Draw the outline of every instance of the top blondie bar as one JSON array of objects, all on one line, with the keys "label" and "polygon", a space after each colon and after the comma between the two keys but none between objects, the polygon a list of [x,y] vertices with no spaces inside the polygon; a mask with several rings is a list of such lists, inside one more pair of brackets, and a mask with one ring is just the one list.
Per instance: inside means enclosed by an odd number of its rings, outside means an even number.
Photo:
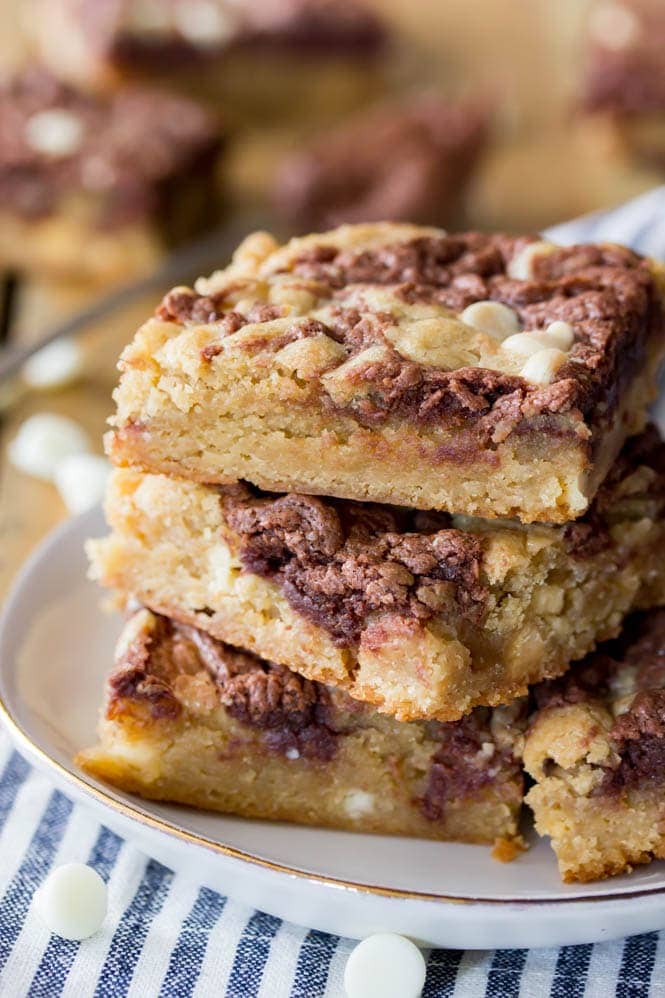
[{"label": "top blondie bar", "polygon": [[447,232],[405,224],[352,225],[280,244],[264,232],[250,236],[237,251],[230,266],[189,287],[173,289],[123,353],[108,452],[115,463],[209,483],[230,483],[242,478],[266,490],[303,492],[487,517],[516,517],[523,521],[565,522],[583,515],[626,438],[643,428],[647,405],[655,393],[657,366],[665,347],[664,270],[620,245],[607,244],[560,247],[533,237]]}]

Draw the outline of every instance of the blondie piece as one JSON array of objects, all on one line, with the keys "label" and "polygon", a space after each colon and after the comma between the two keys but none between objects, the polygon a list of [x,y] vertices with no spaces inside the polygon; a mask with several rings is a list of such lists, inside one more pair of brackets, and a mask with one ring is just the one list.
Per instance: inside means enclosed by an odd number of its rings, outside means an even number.
[{"label": "blondie piece", "polygon": [[446,224],[461,217],[464,191],[487,139],[488,109],[469,102],[451,102],[430,93],[393,102],[368,111],[320,136],[310,145],[286,157],[280,166],[274,182],[273,201],[276,212],[298,231],[325,228],[348,222],[390,219],[435,224]]},{"label": "blondie piece", "polygon": [[203,632],[141,609],[129,620],[120,639],[99,730],[100,745],[79,755],[78,762],[92,775],[147,798],[167,800],[245,816],[369,832],[485,844],[516,837],[523,790],[519,752],[526,708],[522,702],[492,710],[481,708],[458,723],[416,722],[404,724],[378,714],[340,691],[304,679],[280,667],[215,640]]},{"label": "blondie piece", "polygon": [[168,245],[186,238],[214,221],[218,205],[215,174],[220,148],[220,125],[194,101],[143,88],[125,88],[107,99],[86,95],[58,82],[41,70],[31,70],[0,85],[0,265],[33,274],[75,280],[111,281],[132,276],[152,266]]},{"label": "blondie piece", "polygon": [[379,223],[342,227],[325,234],[295,239],[280,248],[266,233],[247,238],[229,267],[191,288],[173,289],[124,352],[108,449],[114,463],[216,484],[244,479],[264,489],[322,494],[482,516],[565,522],[584,512],[627,437],[644,426],[646,405],[654,396],[657,364],[665,348],[662,267],[614,244],[559,247],[532,239],[480,234],[447,235],[441,230],[402,224]]},{"label": "blondie piece", "polygon": [[422,718],[456,720],[477,705],[504,703],[526,692],[527,684],[560,674],[600,640],[615,636],[627,611],[665,602],[665,448],[653,430],[629,444],[584,519],[566,526],[522,525],[291,494],[276,497],[244,485],[216,487],[127,470],[115,471],[107,500],[107,518],[114,533],[90,544],[94,575],[106,586],[136,596],[142,604],[293,669],[309,678],[346,688],[351,695],[403,720]]},{"label": "blondie piece", "polygon": [[381,92],[384,64],[388,59],[386,29],[378,16],[360,0],[262,0],[106,0],[101,10],[99,0],[31,0],[27,30],[41,59],[60,77],[83,87],[106,90],[130,79],[150,80],[223,105],[236,123],[246,124],[254,118],[276,120],[311,117],[315,120],[344,113]]},{"label": "blondie piece", "polygon": [[564,881],[587,881],[627,872],[635,865],[665,857],[665,609],[639,616],[629,622],[621,639],[581,662],[561,679],[542,684],[534,690],[537,709],[532,718],[524,749],[524,767],[536,782],[526,799],[534,812],[538,833],[550,836]]},{"label": "blondie piece", "polygon": [[583,107],[599,122],[603,122],[624,147],[641,158],[662,168],[665,164],[665,65],[662,54],[665,43],[665,8],[661,0],[599,0],[591,6],[588,21],[588,47],[586,72],[582,94]]}]

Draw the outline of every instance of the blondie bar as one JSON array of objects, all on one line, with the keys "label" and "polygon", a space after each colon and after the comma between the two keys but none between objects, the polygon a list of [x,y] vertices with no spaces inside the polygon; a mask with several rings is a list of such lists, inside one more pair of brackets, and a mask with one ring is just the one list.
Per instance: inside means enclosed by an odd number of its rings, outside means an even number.
[{"label": "blondie bar", "polygon": [[524,749],[524,767],[536,782],[526,799],[534,812],[538,833],[550,836],[564,881],[588,881],[630,871],[633,866],[665,857],[665,610],[658,610],[630,621],[621,639],[576,666],[561,679],[543,684],[534,691],[537,709],[532,718]]},{"label": "blondie bar", "polygon": [[622,146],[642,159],[661,167],[665,164],[665,65],[661,56],[665,45],[665,8],[660,0],[599,0],[591,6],[588,21],[588,44],[587,63],[582,95],[583,108],[592,114],[597,122],[603,122]]},{"label": "blondie bar", "polygon": [[435,224],[447,224],[462,217],[464,193],[487,139],[489,114],[487,108],[467,101],[449,101],[431,93],[390,102],[362,113],[352,120],[320,135],[310,144],[286,157],[280,165],[273,186],[274,210],[297,231],[325,228],[348,222],[390,219]]},{"label": "blondie bar", "polygon": [[245,816],[369,832],[486,844],[516,837],[523,792],[519,754],[525,711],[523,702],[493,710],[481,708],[455,725],[432,722],[400,723],[350,699],[344,692],[305,680],[283,668],[210,638],[206,633],[142,610],[129,619],[119,643],[99,730],[100,745],[80,754],[77,761],[92,775],[147,798],[167,800]]},{"label": "blondie bar", "polygon": [[293,669],[310,678],[346,688],[351,695],[403,720],[418,718],[457,719],[477,705],[502,703],[525,693],[527,684],[559,674],[594,647],[595,642],[617,635],[626,612],[665,601],[665,519],[665,448],[653,430],[630,442],[584,518],[568,526],[522,525],[292,494],[276,496],[242,485],[213,487],[159,475],[116,470],[107,499],[107,518],[114,533],[90,544],[94,575],[106,586],[135,595],[142,604]]},{"label": "blondie bar", "polygon": [[136,79],[161,84],[227,107],[234,124],[247,124],[256,118],[269,121],[310,118],[320,121],[344,113],[381,92],[384,66],[388,61],[387,31],[378,15],[358,0],[208,0],[106,0],[101,9],[98,0],[30,0],[26,28],[41,59],[61,78],[88,89],[107,90]]},{"label": "blondie bar", "polygon": [[220,124],[194,101],[143,88],[127,88],[106,99],[86,95],[60,83],[42,70],[28,70],[0,86],[0,266],[46,277],[102,281],[132,277],[153,265],[167,246],[184,239],[213,222],[218,204],[216,170],[220,148]]},{"label": "blondie bar", "polygon": [[583,514],[627,437],[643,428],[647,402],[654,397],[657,364],[665,348],[662,267],[616,245],[586,245],[561,248],[538,240],[475,233],[456,235],[406,224],[379,223],[351,226],[290,241],[281,247],[266,233],[247,238],[229,267],[191,288],[173,289],[124,352],[108,449],[114,463],[218,484],[244,479],[264,489],[321,494],[482,516],[563,522]]}]

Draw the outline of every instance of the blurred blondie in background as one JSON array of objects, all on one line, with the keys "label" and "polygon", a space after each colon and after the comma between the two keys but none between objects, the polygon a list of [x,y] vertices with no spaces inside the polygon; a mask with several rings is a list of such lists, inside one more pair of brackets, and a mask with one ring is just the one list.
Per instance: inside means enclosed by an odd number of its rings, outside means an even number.
[{"label": "blurred blondie in background", "polygon": [[292,231],[333,224],[389,218],[482,228],[534,229],[623,200],[657,183],[663,166],[665,75],[659,56],[665,36],[665,17],[657,0],[500,0],[397,3],[393,0],[113,0],[2,0],[0,184],[8,195],[0,220],[1,266],[31,279],[104,284],[152,266],[164,251],[241,208],[274,213]]}]

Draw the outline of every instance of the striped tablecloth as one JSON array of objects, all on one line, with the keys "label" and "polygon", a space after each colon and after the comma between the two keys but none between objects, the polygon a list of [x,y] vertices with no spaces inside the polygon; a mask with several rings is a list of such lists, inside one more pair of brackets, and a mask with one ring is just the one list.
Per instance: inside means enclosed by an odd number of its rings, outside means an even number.
[{"label": "striped tablecloth", "polygon": [[[236,998],[343,998],[343,969],[354,942],[288,924],[274,917],[248,908],[178,876],[99,824],[86,810],[52,787],[47,778],[35,771],[12,748],[6,735],[0,732],[0,998],[56,998],[87,998],[210,996]],[[519,995],[523,998],[588,998],[665,996],[665,932],[633,937],[619,942],[557,949],[495,951],[429,951],[424,998],[506,998]],[[51,937],[30,909],[33,893],[53,866],[73,860],[89,863],[108,881],[110,910],[102,931],[81,944]],[[665,256],[665,188],[659,188],[612,212],[583,219],[551,230],[554,238],[561,241],[608,239],[625,242],[653,255]]]}]

